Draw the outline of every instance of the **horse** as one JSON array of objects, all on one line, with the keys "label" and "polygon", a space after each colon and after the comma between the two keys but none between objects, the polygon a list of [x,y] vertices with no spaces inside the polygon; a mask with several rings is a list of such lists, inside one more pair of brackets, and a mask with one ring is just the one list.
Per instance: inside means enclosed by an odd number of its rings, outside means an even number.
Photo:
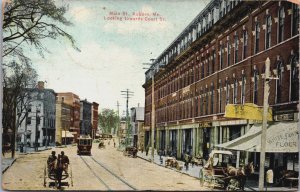
[{"label": "horse", "polygon": [[56,178],[58,182],[58,188],[62,187],[61,186],[61,182],[63,170],[63,167],[64,169],[61,157],[61,156],[59,153],[57,160],[56,168],[55,170],[56,174]]},{"label": "horse", "polygon": [[224,170],[225,175],[230,176],[231,176],[235,177],[238,182],[239,182],[240,186],[241,189],[244,190],[244,188],[246,181],[247,176],[248,176],[254,173],[254,169],[253,162],[251,162],[245,166],[242,166],[238,168],[232,167],[234,166],[229,166],[226,168]]}]

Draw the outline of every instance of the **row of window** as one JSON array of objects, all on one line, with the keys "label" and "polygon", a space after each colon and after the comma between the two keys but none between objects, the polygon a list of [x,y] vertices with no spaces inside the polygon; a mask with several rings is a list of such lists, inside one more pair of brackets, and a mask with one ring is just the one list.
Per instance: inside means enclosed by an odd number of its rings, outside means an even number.
[{"label": "row of window", "polygon": [[[204,34],[208,29],[212,27],[215,22],[224,16],[240,2],[240,0],[231,1],[227,0],[222,0],[219,5],[215,5],[215,6],[207,10],[201,15],[199,16],[198,21],[198,22],[194,24],[191,28],[187,30],[189,32],[181,36],[177,41],[175,41],[179,43],[172,45],[168,52],[166,53],[158,59],[156,64],[155,71],[156,73],[158,70],[159,66],[166,65],[182,52],[189,47],[190,44]],[[151,76],[150,70],[149,72],[146,76],[146,80],[152,77]]]},{"label": "row of window", "polygon": [[[196,91],[196,95],[194,98],[193,94],[188,95],[187,99],[182,101],[178,101],[178,97],[175,97],[163,105],[158,107],[156,111],[157,119],[156,118],[157,123],[172,121],[201,116],[224,112],[225,106],[230,103],[235,104],[239,103],[244,104],[246,99],[246,81],[250,81],[244,74],[240,79],[234,79],[230,82],[227,78],[224,85],[220,80],[216,90],[213,84],[209,87],[202,89]],[[276,88],[275,97],[275,103],[281,103],[282,90],[289,91],[289,101],[297,101],[299,98],[299,78],[298,55],[291,55],[288,66],[285,67],[289,69],[289,78],[290,80],[289,87],[283,87],[284,63],[282,59],[277,60],[274,72],[277,76],[275,84]],[[258,100],[258,93],[264,91],[259,89],[259,72],[255,67],[252,78],[253,86],[252,85],[253,93],[252,102],[257,104]],[[147,123],[147,115],[151,115],[149,112],[146,116],[146,125]],[[218,108],[214,108],[216,104]],[[218,101],[215,103],[215,98]],[[148,122],[150,122],[150,118]]]},{"label": "row of window", "polygon": [[[191,66],[195,66],[186,71],[180,76],[176,78],[172,78],[169,83],[165,85],[160,88],[158,94],[158,98],[161,98],[180,89],[189,85],[214,73],[215,71],[216,55],[216,51],[212,49],[211,53],[208,53],[204,56],[198,58],[197,60],[198,64],[194,65],[194,61],[191,61]],[[239,58],[239,34],[235,31],[234,37],[234,41],[233,45],[234,51],[233,58],[233,62],[236,63],[248,57],[248,31],[243,29],[242,34],[242,40],[241,40],[243,44],[242,49],[242,59]],[[225,54],[225,47],[227,54],[227,67],[232,63],[231,58],[231,47],[232,47],[230,38],[228,38],[226,45],[221,43],[220,46],[219,59],[220,65],[220,69],[222,69],[226,66],[224,64]],[[281,7],[278,12],[279,23],[278,26],[278,43],[284,40],[283,29],[284,31],[284,7]],[[270,15],[266,17],[266,49],[271,46],[271,17]],[[295,35],[298,33],[297,28],[299,20],[298,6],[293,5],[293,20],[292,18],[293,23],[292,27],[293,33],[291,34]],[[256,23],[255,28],[255,44],[254,48],[256,53],[260,52],[259,51],[259,44],[260,30],[259,23]]]}]

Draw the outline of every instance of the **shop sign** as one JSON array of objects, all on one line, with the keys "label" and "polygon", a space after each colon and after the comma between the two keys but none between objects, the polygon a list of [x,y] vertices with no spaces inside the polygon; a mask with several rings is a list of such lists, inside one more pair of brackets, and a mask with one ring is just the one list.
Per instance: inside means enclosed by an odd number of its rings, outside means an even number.
[{"label": "shop sign", "polygon": [[292,113],[287,114],[275,115],[275,120],[278,121],[293,121],[294,119],[294,114]]},{"label": "shop sign", "polygon": [[212,127],[212,123],[208,122],[202,122],[204,123],[199,123],[199,127]]}]

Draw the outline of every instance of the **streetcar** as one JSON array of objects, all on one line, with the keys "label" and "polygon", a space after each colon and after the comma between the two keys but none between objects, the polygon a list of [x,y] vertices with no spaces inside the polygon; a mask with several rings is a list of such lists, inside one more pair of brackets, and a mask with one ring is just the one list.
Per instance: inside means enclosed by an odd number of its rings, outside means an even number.
[{"label": "streetcar", "polygon": [[77,150],[77,154],[80,155],[91,155],[92,142],[92,138],[88,135],[81,135],[78,139]]}]

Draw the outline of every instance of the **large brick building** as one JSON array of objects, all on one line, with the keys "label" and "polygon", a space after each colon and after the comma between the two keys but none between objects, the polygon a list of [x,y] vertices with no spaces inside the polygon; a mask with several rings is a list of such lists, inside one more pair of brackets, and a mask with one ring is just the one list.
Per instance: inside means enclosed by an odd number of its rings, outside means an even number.
[{"label": "large brick building", "polygon": [[71,106],[70,111],[70,122],[69,126],[70,126],[69,130],[74,136],[75,141],[80,134],[80,100],[79,96],[71,92],[64,92],[62,93],[58,93],[57,96],[57,100],[60,101],[64,101],[62,102],[70,106]]},{"label": "large brick building", "polygon": [[[156,149],[170,149],[179,159],[186,152],[206,158],[209,153],[217,144],[224,143],[239,137],[247,132],[254,123],[261,123],[253,120],[241,119],[230,119],[224,117],[226,104],[242,105],[246,103],[252,103],[263,106],[264,74],[265,60],[269,57],[271,61],[271,75],[278,78],[270,81],[270,90],[269,103],[272,108],[274,121],[287,120],[298,123],[299,75],[299,59],[298,55],[299,39],[298,25],[299,21],[299,10],[297,5],[284,1],[240,1],[212,0],[153,63],[151,69],[146,72],[145,92],[145,143],[149,143],[151,122],[151,79],[154,73],[155,87],[155,116],[156,126],[155,143]],[[279,154],[267,154],[268,158],[272,159],[271,167],[285,164],[290,159],[295,163],[298,158],[297,154],[291,154],[284,157]],[[252,153],[247,158],[258,162],[259,155]]]}]

